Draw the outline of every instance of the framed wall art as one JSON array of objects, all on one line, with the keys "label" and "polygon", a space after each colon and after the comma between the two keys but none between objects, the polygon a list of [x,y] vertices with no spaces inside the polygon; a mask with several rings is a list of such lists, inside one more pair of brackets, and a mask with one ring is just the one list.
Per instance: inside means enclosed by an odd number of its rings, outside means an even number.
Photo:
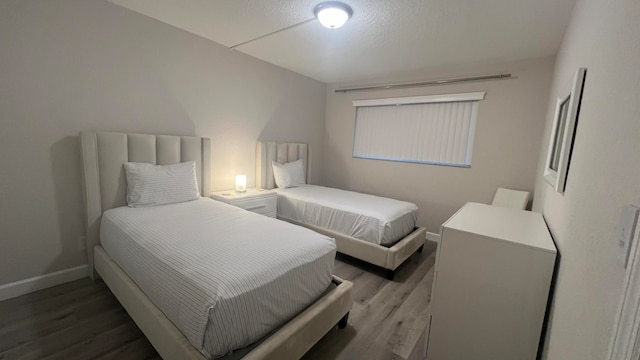
[{"label": "framed wall art", "polygon": [[558,99],[557,97],[552,131],[550,139],[544,175],[546,181],[550,183],[558,193],[564,193],[565,189],[575,133],[577,121],[579,114],[581,100],[586,70],[585,68],[579,68],[575,73],[570,82],[561,90]]}]

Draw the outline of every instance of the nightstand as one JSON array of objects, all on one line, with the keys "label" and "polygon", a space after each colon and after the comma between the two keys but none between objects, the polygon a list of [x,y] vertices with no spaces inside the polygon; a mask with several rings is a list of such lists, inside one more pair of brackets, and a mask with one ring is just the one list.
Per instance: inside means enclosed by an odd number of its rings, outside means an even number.
[{"label": "nightstand", "polygon": [[215,200],[221,201],[226,203],[243,209],[270,217],[276,218],[277,202],[277,196],[275,192],[263,189],[255,188],[249,188],[244,192],[237,192],[234,190],[229,190],[212,192],[210,197]]}]

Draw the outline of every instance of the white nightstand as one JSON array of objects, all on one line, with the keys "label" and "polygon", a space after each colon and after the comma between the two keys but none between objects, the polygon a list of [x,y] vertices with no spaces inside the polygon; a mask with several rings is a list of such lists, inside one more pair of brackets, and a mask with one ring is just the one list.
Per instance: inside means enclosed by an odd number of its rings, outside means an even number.
[{"label": "white nightstand", "polygon": [[257,188],[248,188],[246,192],[237,192],[234,190],[229,190],[212,192],[210,197],[215,200],[221,201],[234,206],[250,211],[270,217],[276,218],[277,202],[277,197],[276,192]]}]

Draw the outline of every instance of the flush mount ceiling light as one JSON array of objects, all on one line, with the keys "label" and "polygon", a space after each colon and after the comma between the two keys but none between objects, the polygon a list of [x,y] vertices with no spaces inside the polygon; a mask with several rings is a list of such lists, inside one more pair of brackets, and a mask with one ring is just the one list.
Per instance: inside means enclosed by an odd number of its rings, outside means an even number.
[{"label": "flush mount ceiling light", "polygon": [[335,1],[329,1],[317,5],[314,10],[315,17],[311,17],[302,21],[251,39],[229,46],[230,49],[234,49],[238,47],[264,38],[283,31],[288,30],[315,20],[317,18],[322,25],[330,29],[336,29],[344,25],[348,19],[352,16],[353,12],[349,6],[343,3]]},{"label": "flush mount ceiling light", "polygon": [[314,13],[322,25],[330,29],[336,29],[344,25],[353,13],[351,8],[346,4],[339,2],[330,1],[319,4],[314,10]]}]

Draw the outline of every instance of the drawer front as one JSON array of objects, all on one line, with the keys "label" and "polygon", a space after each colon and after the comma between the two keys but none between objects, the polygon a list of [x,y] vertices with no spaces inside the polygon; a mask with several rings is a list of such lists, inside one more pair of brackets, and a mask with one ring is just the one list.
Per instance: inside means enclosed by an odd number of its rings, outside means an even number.
[{"label": "drawer front", "polygon": [[277,216],[276,211],[267,211],[263,212],[255,211],[257,213],[261,215],[273,218],[277,218]]},{"label": "drawer front", "polygon": [[232,206],[233,205],[246,210],[262,214],[265,214],[273,212],[274,214],[276,212],[277,200],[275,196],[264,198],[259,198],[239,199],[232,202]]}]

